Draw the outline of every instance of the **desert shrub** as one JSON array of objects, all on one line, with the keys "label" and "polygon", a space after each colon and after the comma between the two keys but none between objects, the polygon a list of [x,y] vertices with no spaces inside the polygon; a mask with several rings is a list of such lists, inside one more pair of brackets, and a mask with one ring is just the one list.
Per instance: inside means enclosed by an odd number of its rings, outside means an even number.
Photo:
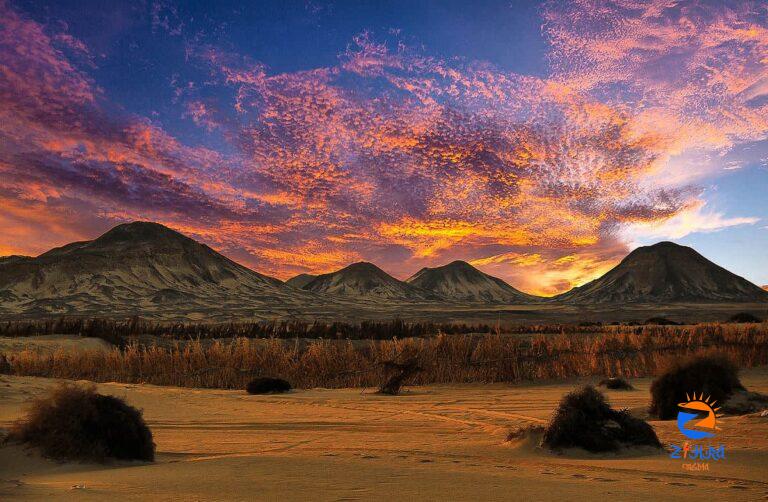
[{"label": "desert shrub", "polygon": [[746,312],[741,312],[731,316],[728,321],[732,323],[761,323],[762,319],[750,313]]},{"label": "desert shrub", "polygon": [[13,426],[10,436],[10,440],[17,440],[40,448],[44,455],[58,459],[95,461],[102,462],[107,458],[150,461],[154,460],[155,447],[150,430],[145,423],[141,412],[120,398],[98,394],[93,386],[77,386],[69,384],[58,387],[47,396],[34,401],[27,417]]},{"label": "desert shrub", "polygon": [[418,360],[414,358],[409,360],[404,363],[397,363],[393,361],[388,361],[383,364],[388,369],[389,375],[379,388],[379,393],[390,395],[398,395],[405,381],[423,370],[418,364]]},{"label": "desert shrub", "polygon": [[507,442],[520,440],[528,438],[544,432],[545,428],[543,425],[537,424],[532,425],[516,426],[510,430],[506,438]]},{"label": "desert shrub", "polygon": [[687,401],[687,395],[704,395],[722,403],[736,391],[744,389],[738,377],[738,369],[729,359],[721,355],[704,355],[690,358],[673,364],[657,378],[653,382],[651,386],[651,400],[650,413],[664,420],[676,418],[678,411],[678,404]]},{"label": "desert shrub", "polygon": [[668,326],[666,325],[673,326],[681,324],[679,323],[663,317],[652,317],[646,320],[645,320],[644,324],[649,325],[657,325]]},{"label": "desert shrub", "polygon": [[11,366],[10,363],[4,353],[0,353],[0,374],[10,374],[11,370]]},{"label": "desert shrub", "polygon": [[601,380],[598,384],[599,386],[603,386],[609,389],[616,390],[634,390],[634,387],[625,379],[621,377],[611,377]]},{"label": "desert shrub", "polygon": [[551,449],[579,447],[591,452],[615,451],[624,446],[644,445],[660,447],[658,439],[652,427],[644,421],[631,416],[626,410],[615,411],[609,406],[602,393],[591,386],[587,386],[563,397],[552,419],[545,429],[542,444]]},{"label": "desert shrub", "polygon": [[258,377],[247,383],[246,390],[249,394],[258,394],[281,393],[287,392],[291,390],[291,384],[287,381],[283,379],[270,377]]}]

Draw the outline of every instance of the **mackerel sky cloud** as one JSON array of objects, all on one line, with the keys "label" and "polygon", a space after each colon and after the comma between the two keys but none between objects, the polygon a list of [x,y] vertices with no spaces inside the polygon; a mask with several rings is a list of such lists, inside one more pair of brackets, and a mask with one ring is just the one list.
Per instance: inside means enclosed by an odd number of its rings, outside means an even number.
[{"label": "mackerel sky cloud", "polygon": [[[762,2],[663,1],[546,2],[522,13],[506,2],[484,9],[537,28],[524,59],[494,58],[470,42],[457,51],[449,33],[428,45],[421,22],[399,20],[380,12],[353,12],[336,22],[345,3],[329,4],[326,9],[305,8],[279,19],[225,5],[207,18],[182,5],[160,2],[138,7],[119,3],[107,18],[86,4],[79,8],[97,29],[78,22],[78,6],[51,8],[0,0],[0,232],[0,254],[36,254],[70,241],[91,238],[115,224],[136,219],[159,221],[190,235],[261,272],[285,279],[300,272],[326,272],[359,260],[373,261],[398,278],[460,257],[528,292],[553,295],[605,272],[634,245],[655,240],[694,238],[698,235],[748,231],[761,236],[768,210],[737,191],[743,176],[749,176],[749,192],[768,187],[768,173],[762,163],[768,149],[768,7]],[[766,273],[755,271],[752,281],[768,283]]]}]

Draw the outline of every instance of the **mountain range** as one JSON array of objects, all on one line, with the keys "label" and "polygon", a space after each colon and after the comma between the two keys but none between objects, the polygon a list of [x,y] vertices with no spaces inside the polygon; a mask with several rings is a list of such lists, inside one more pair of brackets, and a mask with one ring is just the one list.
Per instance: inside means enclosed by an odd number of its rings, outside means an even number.
[{"label": "mountain range", "polygon": [[391,276],[372,263],[364,262],[355,263],[335,272],[319,275],[303,285],[302,289],[322,294],[333,295],[343,295],[359,297],[374,297],[389,300],[423,301],[440,300],[440,296],[434,292],[397,279]]},{"label": "mountain range", "polygon": [[440,267],[424,268],[405,281],[398,280],[371,263],[355,263],[335,272],[319,275],[301,274],[285,282],[256,272],[229,259],[209,247],[158,223],[136,222],[118,226],[92,241],[74,242],[34,257],[14,256],[0,258],[0,314],[32,317],[59,314],[164,316],[169,313],[183,313],[185,318],[236,317],[276,318],[362,312],[381,307],[396,316],[403,305],[423,305],[427,308],[458,308],[468,305],[531,305],[538,304],[607,305],[628,303],[723,302],[768,302],[768,292],[706,259],[693,249],[667,242],[636,249],[604,276],[553,298],[538,297],[521,292],[502,280],[484,273],[464,261],[456,261]]}]

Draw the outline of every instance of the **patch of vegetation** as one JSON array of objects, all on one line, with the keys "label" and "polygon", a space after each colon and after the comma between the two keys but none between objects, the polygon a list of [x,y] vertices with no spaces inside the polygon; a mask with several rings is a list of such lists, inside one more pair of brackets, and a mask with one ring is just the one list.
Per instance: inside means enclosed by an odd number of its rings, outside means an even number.
[{"label": "patch of vegetation", "polygon": [[723,355],[704,355],[689,358],[668,367],[651,385],[651,393],[652,399],[650,409],[651,414],[663,420],[674,419],[679,411],[678,404],[687,401],[687,395],[703,395],[715,400],[719,403],[723,403],[737,390],[745,390],[738,377],[738,369],[732,361]]},{"label": "patch of vegetation", "polygon": [[378,392],[382,394],[393,395],[398,395],[407,379],[424,370],[418,363],[417,358],[413,358],[403,363],[397,363],[393,361],[388,361],[382,364],[389,370],[389,375],[380,387]]},{"label": "patch of vegetation", "polygon": [[645,320],[644,324],[649,325],[653,325],[670,326],[681,325],[677,322],[663,317],[652,317],[646,320]]},{"label": "patch of vegetation", "polygon": [[0,374],[10,374],[11,372],[11,366],[9,361],[4,353],[0,353]]},{"label": "patch of vegetation", "polygon": [[627,410],[614,410],[608,404],[603,394],[590,385],[563,397],[554,416],[544,431],[542,445],[554,450],[577,447],[593,452],[615,451],[628,446],[646,446],[661,447],[660,443],[652,427],[644,421],[631,416]]},{"label": "patch of vegetation", "polygon": [[47,396],[34,401],[26,418],[14,425],[8,439],[26,443],[39,448],[44,455],[55,459],[103,462],[109,459],[154,461],[155,448],[151,432],[144,420],[140,411],[129,405],[122,399],[97,393],[94,386],[77,386],[69,384],[56,388]]},{"label": "patch of vegetation", "polygon": [[565,332],[550,336],[518,336],[442,334],[426,338],[401,338],[364,343],[331,339],[287,341],[276,338],[261,340],[238,338],[211,341],[194,339],[184,342],[159,344],[136,341],[109,351],[35,351],[7,352],[11,374],[74,380],[109,381],[202,388],[244,389],[253,375],[279,375],[297,388],[378,387],[397,372],[381,367],[381,361],[417,358],[423,370],[414,377],[420,383],[513,382],[622,374],[638,376],[655,376],[671,360],[716,347],[742,368],[768,364],[768,324],[708,323],[690,326],[605,326],[593,336],[584,336],[583,332]]},{"label": "patch of vegetation", "polygon": [[283,379],[271,377],[257,377],[249,382],[246,387],[246,391],[250,394],[261,394],[284,393],[290,391],[292,387],[290,383]]},{"label": "patch of vegetation", "polygon": [[728,322],[733,323],[760,323],[764,321],[762,319],[750,313],[746,312],[741,312],[731,316],[728,320]]},{"label": "patch of vegetation", "polygon": [[382,340],[433,337],[440,333],[451,334],[502,333],[509,334],[547,334],[601,332],[601,325],[597,323],[581,326],[574,324],[536,324],[503,325],[456,323],[410,322],[395,319],[386,321],[361,321],[357,323],[316,321],[310,322],[298,320],[217,323],[150,321],[136,316],[127,319],[64,317],[41,320],[21,320],[0,322],[0,335],[10,337],[59,334],[77,335],[101,338],[123,348],[127,340],[139,336],[152,336],[176,340],[230,338],[269,338],[292,339],[297,338],[320,339],[365,339]]},{"label": "patch of vegetation", "polygon": [[535,425],[518,426],[511,429],[506,438],[507,442],[520,440],[525,439],[534,435],[543,433],[545,431],[545,427],[543,425],[533,424]]},{"label": "patch of vegetation", "polygon": [[608,389],[615,390],[634,390],[634,387],[625,379],[621,377],[611,377],[601,380],[598,384],[598,386],[603,386]]}]

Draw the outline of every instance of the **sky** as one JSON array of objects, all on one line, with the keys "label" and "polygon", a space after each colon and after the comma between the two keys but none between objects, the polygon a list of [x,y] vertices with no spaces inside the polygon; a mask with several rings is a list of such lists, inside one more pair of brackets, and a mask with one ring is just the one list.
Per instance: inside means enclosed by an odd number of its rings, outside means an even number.
[{"label": "sky", "polygon": [[72,241],[92,239],[117,224],[137,220],[158,221],[203,242],[246,266],[284,280],[299,273],[325,273],[365,259],[403,280],[421,268],[462,259],[524,291],[553,296],[605,273],[633,248],[667,239],[691,246],[710,259],[760,285],[768,283],[768,4],[762,1],[590,0],[522,2],[404,1],[295,2],[45,1],[0,0],[0,255],[35,255]]}]

